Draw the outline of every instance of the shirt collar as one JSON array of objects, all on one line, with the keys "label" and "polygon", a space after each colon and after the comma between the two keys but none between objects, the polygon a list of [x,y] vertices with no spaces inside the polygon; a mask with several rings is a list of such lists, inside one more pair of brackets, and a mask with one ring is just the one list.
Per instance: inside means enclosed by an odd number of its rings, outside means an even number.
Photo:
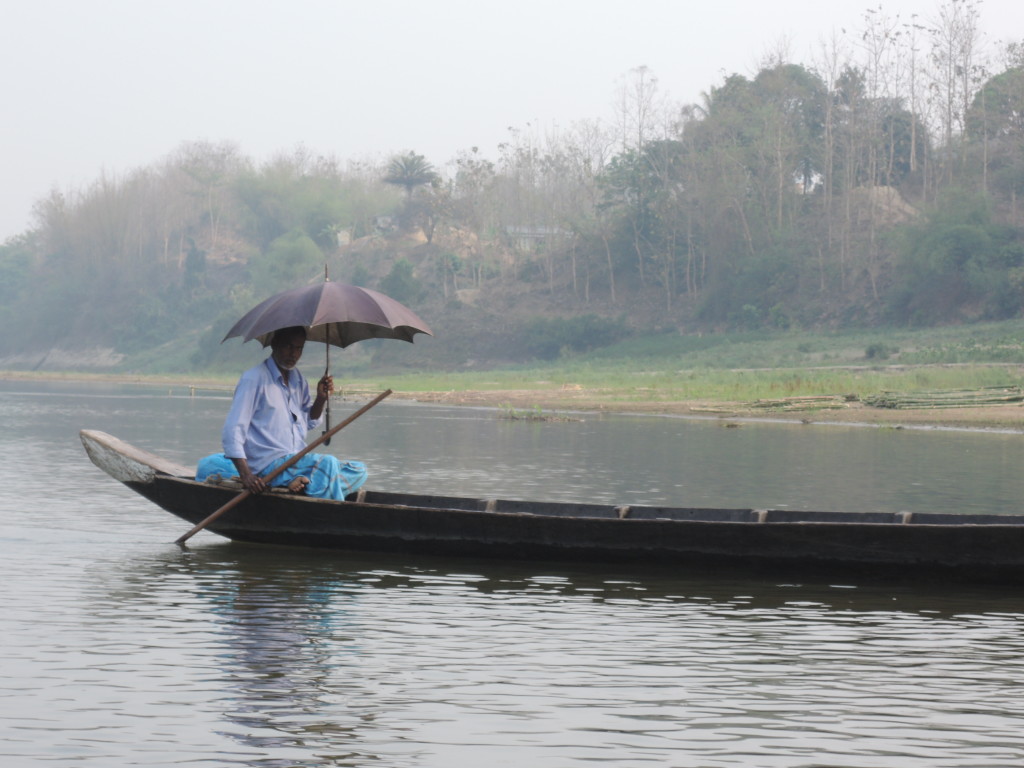
[{"label": "shirt collar", "polygon": [[266,359],[265,364],[269,371],[272,378],[283,386],[287,388],[291,380],[290,376],[288,381],[286,381],[280,369],[277,365],[272,356]]}]

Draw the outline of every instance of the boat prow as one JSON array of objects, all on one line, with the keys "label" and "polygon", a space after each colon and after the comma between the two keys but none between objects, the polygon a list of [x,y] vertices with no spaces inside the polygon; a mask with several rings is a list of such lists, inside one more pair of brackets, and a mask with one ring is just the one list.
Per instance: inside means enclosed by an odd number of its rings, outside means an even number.
[{"label": "boat prow", "polygon": [[80,438],[87,454],[93,463],[112,477],[125,484],[136,483],[151,483],[157,474],[179,477],[189,477],[193,475],[193,470],[152,453],[136,447],[109,434],[98,430],[82,429],[80,433]]}]

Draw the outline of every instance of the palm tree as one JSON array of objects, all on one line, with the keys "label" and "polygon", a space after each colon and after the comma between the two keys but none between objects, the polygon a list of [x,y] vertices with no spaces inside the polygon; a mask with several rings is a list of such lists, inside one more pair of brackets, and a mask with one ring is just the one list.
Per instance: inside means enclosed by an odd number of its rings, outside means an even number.
[{"label": "palm tree", "polygon": [[417,187],[429,185],[433,183],[438,179],[438,175],[434,170],[432,165],[422,156],[410,151],[408,154],[394,157],[390,162],[386,174],[382,179],[386,183],[403,187],[409,200]]}]

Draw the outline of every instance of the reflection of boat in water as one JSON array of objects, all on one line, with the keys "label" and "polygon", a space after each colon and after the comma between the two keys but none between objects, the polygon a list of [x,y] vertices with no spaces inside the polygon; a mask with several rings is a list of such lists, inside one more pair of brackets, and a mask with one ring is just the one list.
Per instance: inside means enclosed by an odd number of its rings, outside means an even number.
[{"label": "reflection of boat in water", "polygon": [[[362,490],[342,503],[277,492],[252,497],[208,526],[211,531],[236,541],[326,548],[526,559],[656,562],[687,569],[732,567],[909,575],[941,575],[965,579],[1021,580],[1024,575],[1024,515],[990,515],[939,513],[875,513],[622,506],[447,497]],[[82,430],[81,439],[92,461],[114,478],[193,525],[237,495],[240,489],[193,481],[192,470],[135,447],[100,431]]]}]

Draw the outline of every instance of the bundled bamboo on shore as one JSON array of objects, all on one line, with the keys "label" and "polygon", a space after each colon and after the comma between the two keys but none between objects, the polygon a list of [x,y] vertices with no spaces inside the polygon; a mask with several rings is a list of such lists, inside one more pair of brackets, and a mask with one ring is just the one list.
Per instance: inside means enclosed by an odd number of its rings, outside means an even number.
[{"label": "bundled bamboo on shore", "polygon": [[856,396],[850,395],[821,395],[817,396],[797,396],[774,399],[759,399],[750,404],[750,407],[759,409],[789,411],[801,411],[846,408],[849,402],[856,400]]},{"label": "bundled bamboo on shore", "polygon": [[944,390],[904,393],[884,391],[875,395],[865,396],[861,401],[866,405],[879,408],[900,409],[923,409],[960,408],[1020,404],[1024,399],[1024,392],[1018,385],[995,386],[969,390]]}]

